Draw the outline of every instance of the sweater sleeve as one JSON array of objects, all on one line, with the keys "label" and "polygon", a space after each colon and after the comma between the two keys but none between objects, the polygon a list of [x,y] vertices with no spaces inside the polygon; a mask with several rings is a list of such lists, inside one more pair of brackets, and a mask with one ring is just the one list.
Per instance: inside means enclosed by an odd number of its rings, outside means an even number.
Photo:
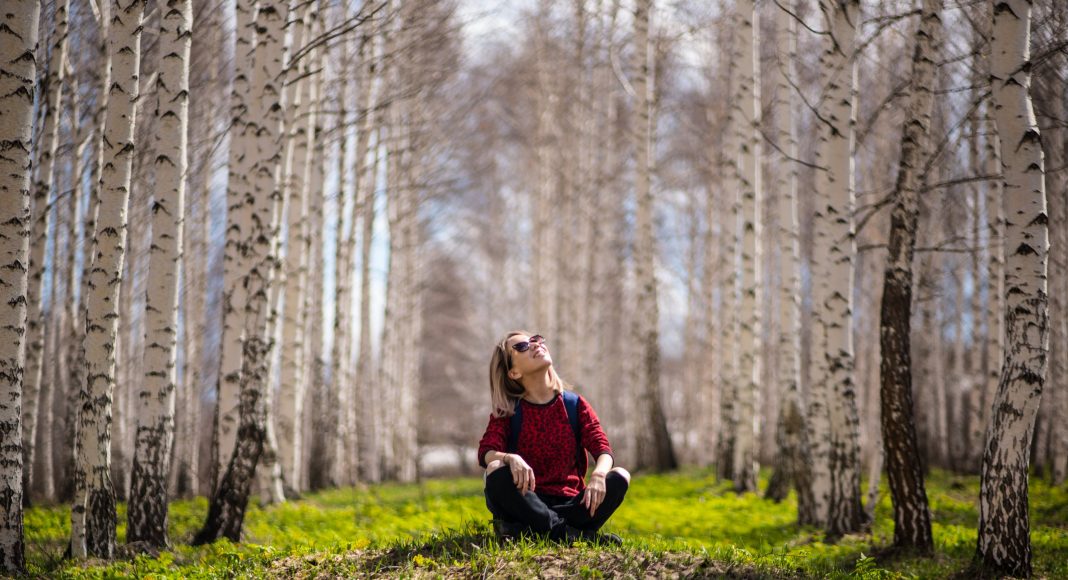
[{"label": "sweater sleeve", "polygon": [[506,450],[508,431],[510,427],[510,417],[495,417],[491,415],[489,422],[478,446],[478,463],[482,468],[486,468],[485,456],[490,450],[501,452],[505,452]]},{"label": "sweater sleeve", "polygon": [[580,396],[578,408],[579,422],[581,429],[581,438],[583,446],[595,459],[603,454],[614,455],[605,433],[595,412],[592,407],[584,398]]}]

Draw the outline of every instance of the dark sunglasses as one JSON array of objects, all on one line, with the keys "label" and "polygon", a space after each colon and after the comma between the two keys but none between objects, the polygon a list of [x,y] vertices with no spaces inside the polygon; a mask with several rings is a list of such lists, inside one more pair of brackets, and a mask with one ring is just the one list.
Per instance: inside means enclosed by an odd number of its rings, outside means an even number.
[{"label": "dark sunglasses", "polygon": [[521,353],[525,352],[531,348],[534,344],[545,344],[545,340],[543,336],[539,335],[531,336],[528,341],[522,341],[515,344],[512,347],[516,352]]}]

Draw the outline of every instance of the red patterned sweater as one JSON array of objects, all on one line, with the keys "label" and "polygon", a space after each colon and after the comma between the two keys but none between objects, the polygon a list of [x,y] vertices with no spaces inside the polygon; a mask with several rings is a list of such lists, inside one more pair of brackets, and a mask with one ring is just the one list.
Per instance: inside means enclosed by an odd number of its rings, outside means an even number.
[{"label": "red patterned sweater", "polygon": [[[532,467],[535,478],[535,492],[543,494],[572,497],[581,494],[585,488],[584,475],[576,464],[576,440],[567,416],[563,398],[557,394],[549,403],[535,404],[522,399],[522,426],[517,445],[517,453]],[[613,454],[595,411],[580,395],[577,407],[582,446],[595,458],[603,454]],[[481,467],[486,467],[485,454],[490,451],[507,452],[507,444],[511,423],[511,416],[499,418],[491,415],[488,425],[478,447],[478,460]]]}]

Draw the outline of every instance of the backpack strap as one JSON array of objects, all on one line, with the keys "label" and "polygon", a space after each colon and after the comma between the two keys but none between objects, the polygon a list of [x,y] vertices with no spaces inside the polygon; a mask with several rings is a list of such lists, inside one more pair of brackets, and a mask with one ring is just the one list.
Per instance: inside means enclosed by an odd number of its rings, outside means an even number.
[{"label": "backpack strap", "polygon": [[513,414],[510,421],[510,427],[507,442],[507,453],[517,453],[518,439],[522,424],[522,410],[521,399],[516,401]]},{"label": "backpack strap", "polygon": [[578,411],[577,409],[579,398],[577,394],[571,391],[563,391],[562,395],[570,424],[577,441],[581,441],[580,427],[578,420]]}]

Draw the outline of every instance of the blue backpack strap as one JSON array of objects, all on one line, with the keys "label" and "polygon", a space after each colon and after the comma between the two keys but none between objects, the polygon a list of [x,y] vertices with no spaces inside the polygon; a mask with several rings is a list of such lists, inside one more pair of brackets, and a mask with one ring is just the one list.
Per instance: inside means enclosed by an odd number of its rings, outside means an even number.
[{"label": "blue backpack strap", "polygon": [[563,391],[562,394],[570,425],[575,436],[576,444],[576,464],[582,473],[583,478],[588,467],[587,454],[582,444],[581,433],[581,429],[578,416],[578,410],[579,396],[572,391]]},{"label": "blue backpack strap", "polygon": [[581,443],[580,428],[578,420],[578,407],[579,398],[577,394],[571,391],[563,391],[562,395],[570,424],[577,441]]},{"label": "blue backpack strap", "polygon": [[514,411],[510,423],[510,428],[507,440],[507,453],[517,453],[518,439],[522,424],[522,410],[521,401],[517,400],[515,404]]}]

